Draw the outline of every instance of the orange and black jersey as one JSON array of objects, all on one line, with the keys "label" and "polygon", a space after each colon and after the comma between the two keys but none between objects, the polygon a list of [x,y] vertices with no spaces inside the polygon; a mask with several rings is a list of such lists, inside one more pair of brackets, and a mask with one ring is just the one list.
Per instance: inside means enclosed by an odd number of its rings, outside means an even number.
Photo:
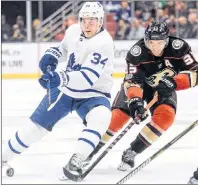
[{"label": "orange and black jersey", "polygon": [[181,90],[196,86],[198,83],[198,63],[191,52],[191,48],[187,42],[179,38],[173,37],[169,37],[169,42],[163,53],[161,57],[155,57],[145,45],[144,39],[139,40],[128,52],[126,58],[127,65],[125,79],[124,78],[125,84],[125,91],[129,99],[135,96],[143,97],[143,93],[142,89],[148,91],[153,91],[153,87],[157,86],[162,76],[166,75],[173,76],[177,84],[177,90]]}]

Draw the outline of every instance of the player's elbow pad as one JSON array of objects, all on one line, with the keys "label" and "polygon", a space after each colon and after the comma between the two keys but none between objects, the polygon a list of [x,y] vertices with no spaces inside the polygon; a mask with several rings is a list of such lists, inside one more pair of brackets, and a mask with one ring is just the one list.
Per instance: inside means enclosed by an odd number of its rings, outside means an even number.
[{"label": "player's elbow pad", "polygon": [[182,90],[197,86],[198,84],[198,72],[196,71],[182,71],[182,72],[175,76],[174,78],[175,82],[176,80],[177,86],[176,90]]},{"label": "player's elbow pad", "polygon": [[70,73],[68,73],[69,79],[70,79],[67,85],[67,87],[72,89],[79,90],[83,90],[90,89],[95,83],[99,78],[100,77],[100,73],[97,71],[90,68],[84,67],[82,67],[80,71],[74,71]]}]

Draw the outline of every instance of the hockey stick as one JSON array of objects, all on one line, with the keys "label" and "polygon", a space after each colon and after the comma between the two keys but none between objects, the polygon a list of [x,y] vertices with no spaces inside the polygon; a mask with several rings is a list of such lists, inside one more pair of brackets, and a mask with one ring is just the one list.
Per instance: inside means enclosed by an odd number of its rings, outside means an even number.
[{"label": "hockey stick", "polygon": [[143,162],[129,173],[126,176],[116,183],[117,184],[123,184],[133,176],[143,169],[146,166],[154,159],[160,154],[166,150],[172,145],[176,142],[191,130],[198,125],[198,120],[195,121],[195,122],[188,127],[182,132],[173,139],[163,147],[159,150],[146,160]]},{"label": "hockey stick", "polygon": [[[128,125],[114,140],[106,149],[92,164],[83,174],[79,176],[70,174],[67,173],[67,171],[63,168],[64,173],[66,173],[68,174],[67,175],[71,177],[70,179],[74,181],[82,181],[93,169],[101,160],[101,159],[105,157],[105,156],[109,151],[110,150],[115,146],[118,141],[126,134],[135,123],[136,121],[140,121],[138,120],[140,119],[136,118],[135,119],[131,121]],[[158,99],[157,93],[156,93],[152,100],[147,104],[146,108],[147,110],[155,104]]]}]

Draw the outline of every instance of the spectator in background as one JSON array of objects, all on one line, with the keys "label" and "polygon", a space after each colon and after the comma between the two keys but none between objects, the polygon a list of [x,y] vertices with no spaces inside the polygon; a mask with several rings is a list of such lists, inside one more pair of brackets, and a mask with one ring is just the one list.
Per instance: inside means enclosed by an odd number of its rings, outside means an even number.
[{"label": "spectator in background", "polygon": [[40,19],[37,18],[33,20],[32,27],[33,28],[32,33],[32,39],[35,40],[36,40],[36,31],[39,27],[41,23]]},{"label": "spectator in background", "polygon": [[126,0],[122,0],[121,3],[121,7],[116,11],[116,15],[115,16],[116,22],[120,23],[118,22],[121,20],[123,20],[125,24],[129,24],[131,20],[131,9],[127,1]]},{"label": "spectator in background", "polygon": [[69,15],[65,21],[64,22],[63,26],[62,27],[64,33],[66,29],[73,24],[77,23],[78,22],[76,16],[74,15]]},{"label": "spectator in background", "polygon": [[179,37],[184,38],[188,38],[188,25],[187,18],[184,16],[182,16],[178,18],[179,28],[179,30],[177,30],[179,33]]},{"label": "spectator in background", "polygon": [[175,1],[168,1],[167,4],[167,6],[166,6],[169,12],[168,15],[171,16],[171,15],[175,16]]},{"label": "spectator in background", "polygon": [[152,1],[135,1],[135,10],[141,10],[142,12],[142,19],[143,21],[147,21],[148,19],[152,19],[156,17],[156,11],[155,13],[156,9],[155,11],[156,7],[156,3],[158,2]]},{"label": "spectator in background", "polygon": [[197,9],[196,5],[197,1],[191,1],[187,2],[188,1],[184,2],[187,4],[188,9]]},{"label": "spectator in background", "polygon": [[142,24],[145,29],[153,20],[153,18],[152,17],[148,17],[147,20],[144,21],[143,19]]},{"label": "spectator in background", "polygon": [[142,15],[142,10],[135,10],[134,17],[138,19],[142,19],[143,18]]},{"label": "spectator in background", "polygon": [[145,22],[150,19],[153,19],[152,16],[151,12],[143,12],[143,19],[141,19]]},{"label": "spectator in background", "polygon": [[172,36],[176,36],[177,32],[176,27],[175,16],[174,15],[170,15],[169,17],[170,18],[166,20],[167,24],[169,28],[169,35]]},{"label": "spectator in background", "polygon": [[159,8],[163,10],[166,15],[175,15],[175,2],[174,1],[160,0],[160,1],[158,5]]},{"label": "spectator in background", "polygon": [[13,34],[11,38],[11,41],[16,42],[21,42],[26,40],[26,37],[25,36],[21,31],[18,24],[14,24],[12,28],[13,30]]},{"label": "spectator in background", "polygon": [[136,9],[141,10],[144,12],[149,12],[153,10],[155,8],[156,4],[155,3],[157,2],[153,1],[135,1],[135,9],[138,10]]},{"label": "spectator in background", "polygon": [[127,39],[127,35],[129,34],[130,29],[129,24],[127,24],[123,21],[125,20],[120,19],[122,20],[119,20],[118,25],[115,36],[116,41],[117,40],[126,40]]},{"label": "spectator in background", "polygon": [[61,41],[64,37],[66,29],[73,24],[77,23],[78,21],[75,15],[69,15],[65,21],[64,22],[62,26],[62,29],[60,33],[56,34],[57,35],[53,38],[57,41]]},{"label": "spectator in background", "polygon": [[195,13],[190,13],[188,16],[188,23],[189,21],[188,26],[188,38],[198,38],[198,21],[197,14]]},{"label": "spectator in background", "polygon": [[157,12],[158,20],[164,22],[162,21],[167,21],[167,20],[169,17],[167,13],[168,12],[162,9],[158,9]]},{"label": "spectator in background", "polygon": [[170,27],[169,31],[169,35],[175,37],[177,36],[177,33],[176,24],[172,24]]},{"label": "spectator in background", "polygon": [[188,11],[186,3],[181,1],[177,1],[175,2],[176,4],[175,8],[178,12],[180,18],[182,16],[187,17],[188,15]]},{"label": "spectator in background", "polygon": [[16,24],[17,24],[19,28],[21,33],[25,36],[26,36],[26,30],[24,20],[22,16],[20,15],[18,15],[16,19]]},{"label": "spectator in background", "polygon": [[[114,13],[118,10],[120,9],[120,2],[116,1],[106,1],[105,10],[109,13]],[[102,5],[102,2],[101,3]]]},{"label": "spectator in background", "polygon": [[6,17],[3,13],[1,16],[1,38],[2,42],[6,42],[9,41],[10,38],[12,34],[11,26],[6,22]]},{"label": "spectator in background", "polygon": [[133,22],[132,20],[130,31],[127,37],[128,40],[138,39],[138,40],[144,37],[145,29],[141,24],[141,21],[137,19],[133,19]]}]

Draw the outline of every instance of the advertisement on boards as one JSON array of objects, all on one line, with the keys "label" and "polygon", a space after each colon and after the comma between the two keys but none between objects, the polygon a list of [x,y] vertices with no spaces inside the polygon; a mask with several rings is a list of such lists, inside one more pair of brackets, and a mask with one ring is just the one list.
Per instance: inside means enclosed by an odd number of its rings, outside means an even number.
[{"label": "advertisement on boards", "polygon": [[[57,42],[48,42],[46,43],[3,43],[2,46],[2,71],[3,73],[2,77],[5,78],[36,78],[40,75],[40,71],[38,66],[39,62],[39,61],[47,49],[51,47],[55,47],[59,45],[59,43]],[[115,41],[115,49],[114,54],[115,60],[114,62],[115,66],[115,70],[113,76],[116,77],[123,77],[124,75],[126,64],[125,58],[127,53],[129,50],[137,41],[133,40],[131,41]],[[198,40],[194,39],[190,39],[192,40],[187,40],[192,49],[194,55],[197,60],[198,60],[198,53],[197,46]]]},{"label": "advertisement on boards", "polygon": [[2,44],[2,68],[3,78],[6,77],[11,77],[15,78],[19,77],[20,78],[33,76],[34,77],[37,73],[38,75],[38,61],[37,48],[37,44],[35,43],[4,43],[6,44]]}]

